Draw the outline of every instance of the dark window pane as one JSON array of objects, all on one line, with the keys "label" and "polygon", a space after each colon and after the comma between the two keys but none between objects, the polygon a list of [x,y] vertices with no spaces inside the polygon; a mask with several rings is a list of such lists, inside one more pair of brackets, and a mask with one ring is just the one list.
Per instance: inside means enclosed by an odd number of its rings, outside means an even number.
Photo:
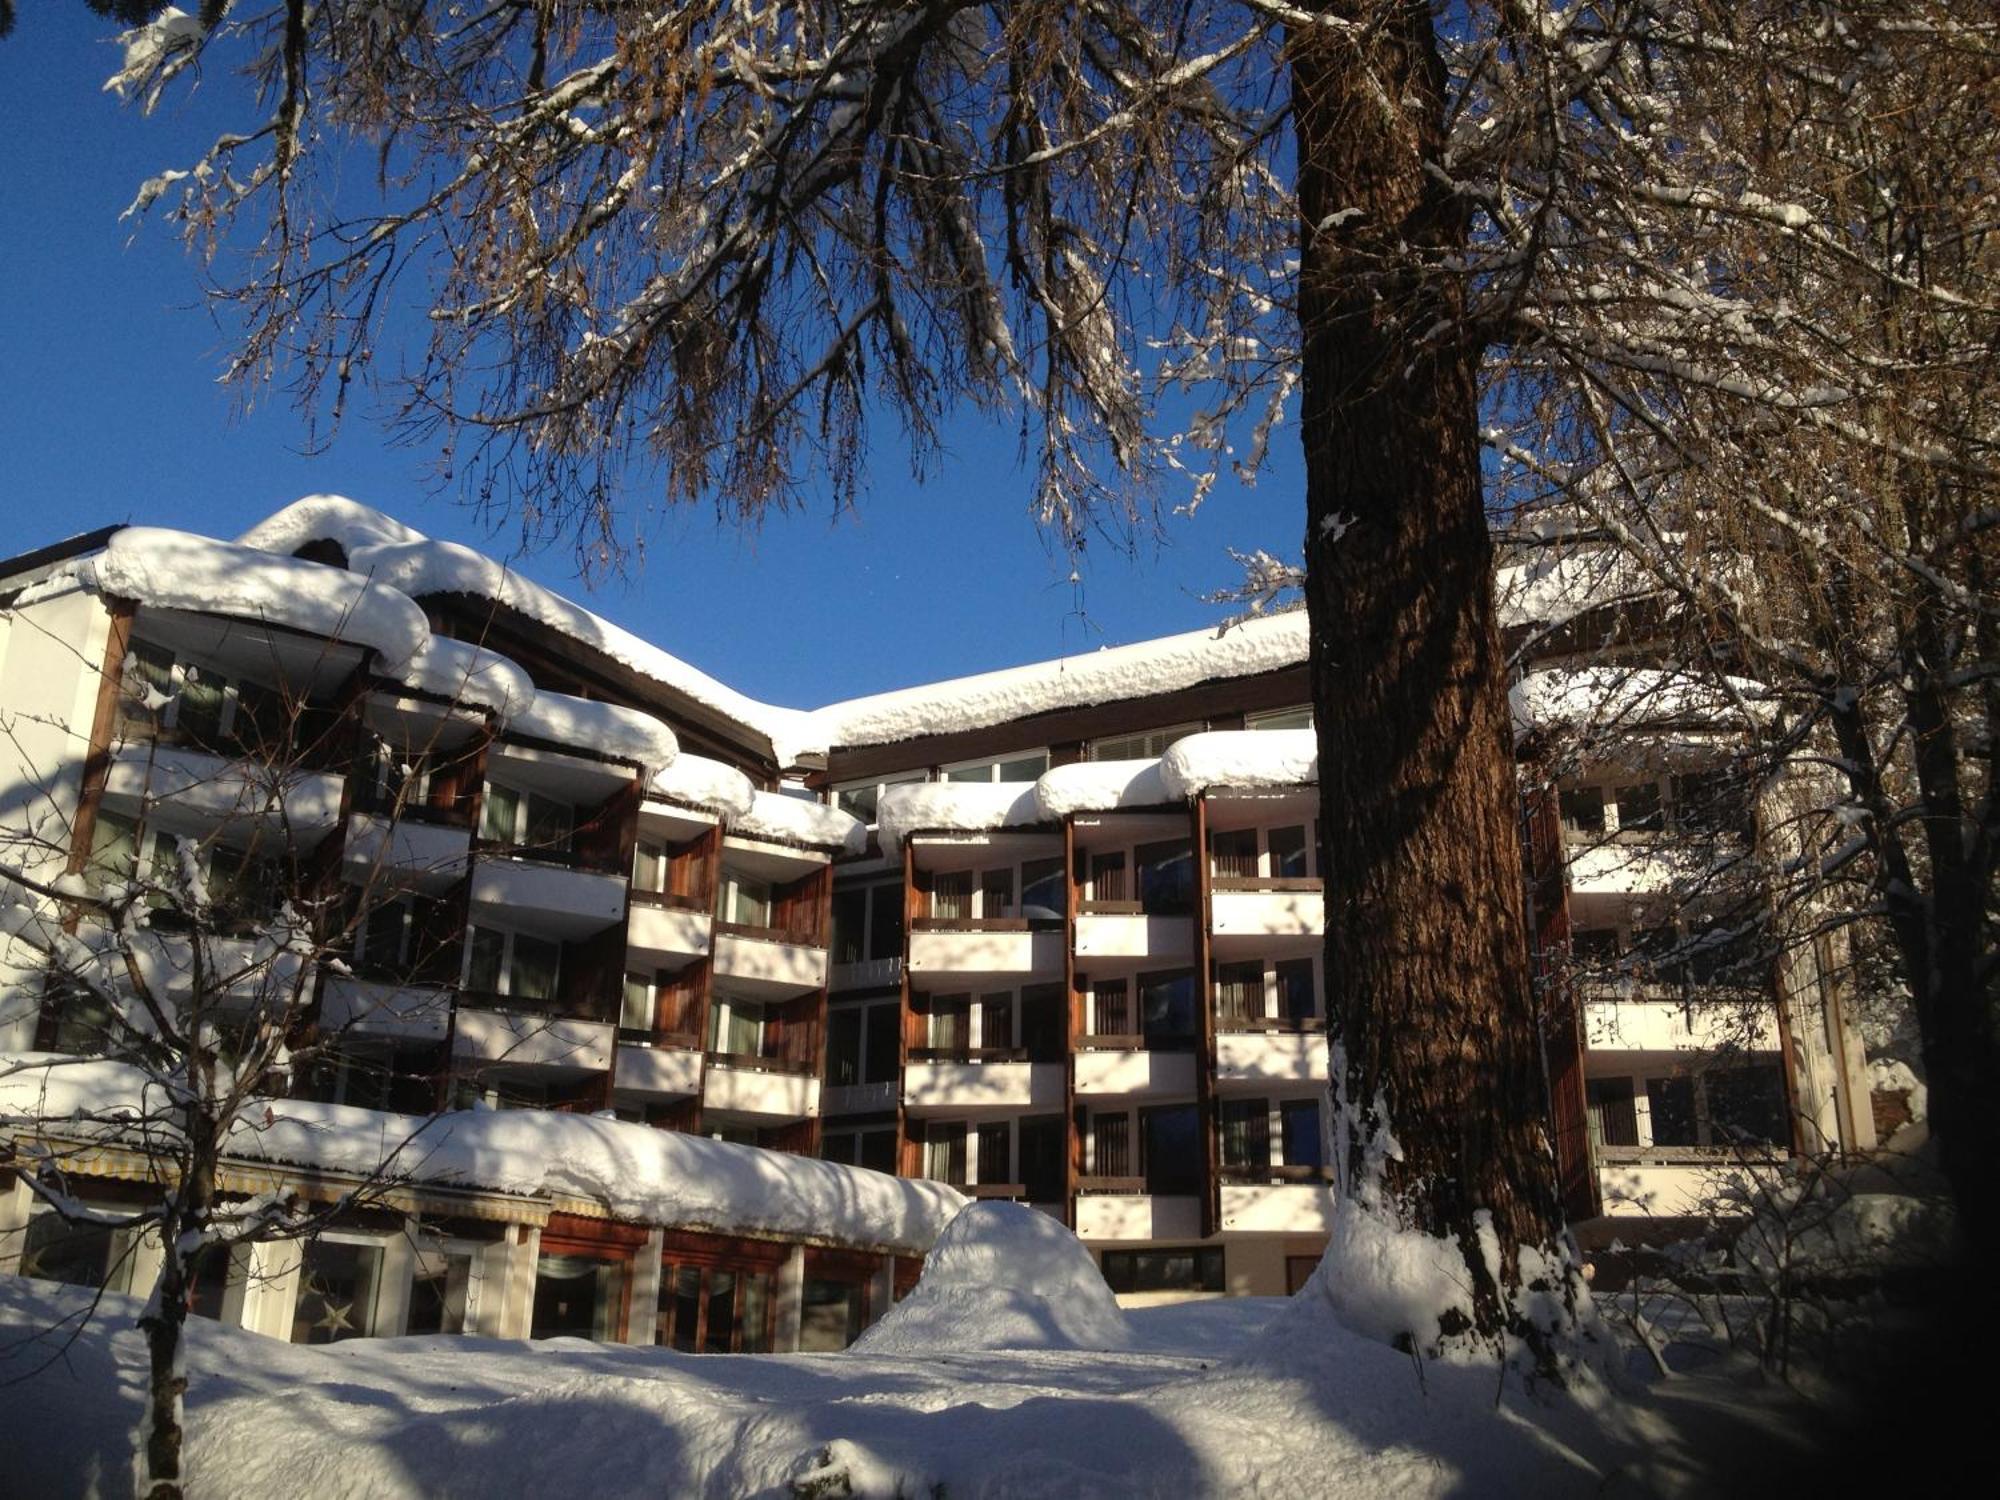
[{"label": "dark window pane", "polygon": [[831,961],[840,964],[860,962],[865,956],[867,892],[861,888],[835,891],[831,904],[832,932]]},{"label": "dark window pane", "polygon": [[1574,788],[1562,791],[1560,795],[1560,812],[1564,827],[1572,833],[1590,835],[1602,834],[1605,830],[1604,796],[1599,788]]},{"label": "dark window pane", "polygon": [[1314,968],[1311,959],[1297,959],[1280,962],[1273,966],[1278,990],[1280,1014],[1285,1020],[1296,1024],[1313,1018],[1319,1013],[1314,981]]},{"label": "dark window pane", "polygon": [[1717,1069],[1706,1076],[1711,1138],[1716,1145],[1774,1145],[1790,1140],[1788,1111],[1782,1070],[1775,1065]]},{"label": "dark window pane", "polygon": [[964,920],[971,917],[973,880],[972,873],[967,871],[937,873],[933,880],[932,916],[945,920]]},{"label": "dark window pane", "polygon": [[1193,1105],[1148,1110],[1141,1114],[1141,1168],[1149,1194],[1192,1194],[1201,1190],[1203,1152],[1198,1112]]},{"label": "dark window pane", "polygon": [[1195,985],[1193,972],[1181,971],[1176,973],[1140,976],[1144,1036],[1148,1047],[1180,1047],[1192,1042],[1196,1030]]},{"label": "dark window pane", "polygon": [[1307,845],[1303,826],[1272,828],[1267,836],[1272,876],[1286,878],[1305,878],[1308,874]]},{"label": "dark window pane", "polygon": [[1010,868],[981,873],[980,881],[982,916],[989,919],[1014,917],[1016,913],[1013,897],[1014,871]]},{"label": "dark window pane", "polygon": [[871,901],[867,958],[874,960],[897,959],[902,957],[903,941],[904,897],[901,887],[884,885],[873,888]]},{"label": "dark window pane", "polygon": [[1191,846],[1186,840],[1179,840],[1139,846],[1135,851],[1141,905],[1148,915],[1185,915],[1194,909],[1195,881]]},{"label": "dark window pane", "polygon": [[857,1165],[887,1174],[895,1174],[896,1138],[893,1130],[872,1130],[859,1133]]},{"label": "dark window pane", "polygon": [[1319,1167],[1323,1165],[1322,1141],[1319,1104],[1316,1099],[1297,1099],[1280,1102],[1282,1160],[1287,1166]]},{"label": "dark window pane", "polygon": [[1129,1177],[1135,1175],[1130,1150],[1130,1118],[1123,1114],[1098,1115],[1092,1120],[1094,1168],[1092,1175],[1103,1177]]},{"label": "dark window pane", "polygon": [[1260,961],[1219,964],[1216,971],[1216,1000],[1218,1019],[1225,1023],[1262,1019],[1264,1014],[1264,971]]},{"label": "dark window pane", "polygon": [[1662,825],[1662,808],[1660,786],[1653,781],[1618,787],[1614,795],[1618,811],[1620,831],[1657,831]]},{"label": "dark window pane", "polygon": [[1257,837],[1254,828],[1217,832],[1211,836],[1214,875],[1229,878],[1249,878],[1257,876]]},{"label": "dark window pane", "polygon": [[1066,915],[1066,895],[1064,887],[1062,860],[1058,858],[1026,860],[1021,867],[1021,915],[1030,919],[1059,920]]},{"label": "dark window pane", "polygon": [[834,1087],[855,1085],[862,1082],[862,1035],[865,1016],[862,1007],[848,1007],[831,1011],[828,1016],[826,1083]]},{"label": "dark window pane", "polygon": [[1587,1081],[1587,1104],[1591,1134],[1598,1144],[1621,1147],[1637,1146],[1638,1142],[1634,1087],[1629,1077],[1591,1079]]},{"label": "dark window pane", "polygon": [[374,1312],[382,1258],[382,1247],[321,1240],[310,1240],[303,1245],[299,1287],[291,1338],[294,1343],[321,1344],[374,1334]]},{"label": "dark window pane", "polygon": [[1269,1167],[1268,1105],[1264,1099],[1222,1101],[1220,1114],[1222,1163],[1226,1167],[1242,1170],[1263,1169]]},{"label": "dark window pane", "polygon": [[1124,980],[1097,981],[1093,988],[1094,1033],[1100,1035],[1132,1035],[1133,1027],[1127,985]]},{"label": "dark window pane", "polygon": [[862,1081],[869,1083],[893,1082],[897,1077],[900,1065],[900,1015],[897,1006],[870,1006],[867,1013],[865,1070]]},{"label": "dark window pane", "polygon": [[1651,1117],[1653,1144],[1664,1146],[1693,1146],[1699,1144],[1693,1079],[1689,1077],[1648,1078],[1646,1085]]}]

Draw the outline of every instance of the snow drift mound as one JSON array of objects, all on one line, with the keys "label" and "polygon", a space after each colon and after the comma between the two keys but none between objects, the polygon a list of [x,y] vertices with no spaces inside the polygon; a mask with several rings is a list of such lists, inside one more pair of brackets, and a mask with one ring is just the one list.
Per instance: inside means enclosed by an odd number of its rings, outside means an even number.
[{"label": "snow drift mound", "polygon": [[1010,1201],[969,1204],[952,1219],[927,1255],[917,1288],[856,1342],[854,1349],[871,1354],[921,1354],[982,1350],[1122,1350],[1135,1347],[1134,1333],[1087,1251],[1068,1228],[1037,1210]]}]

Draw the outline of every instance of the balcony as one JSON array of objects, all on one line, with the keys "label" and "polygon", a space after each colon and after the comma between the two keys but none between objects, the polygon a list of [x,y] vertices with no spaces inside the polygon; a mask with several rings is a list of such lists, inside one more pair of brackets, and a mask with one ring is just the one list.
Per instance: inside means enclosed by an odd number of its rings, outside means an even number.
[{"label": "balcony", "polygon": [[975,1049],[955,1051],[911,1050],[904,1072],[903,1103],[912,1115],[952,1115],[970,1118],[1029,1109],[1042,1111],[1061,1110],[1064,1097],[1064,1068],[1060,1062],[1032,1062],[1024,1049]]},{"label": "balcony", "polygon": [[728,980],[732,990],[748,997],[767,1000],[789,998],[825,987],[829,963],[825,948],[801,941],[783,930],[718,921],[714,923],[714,973],[719,980]]},{"label": "balcony", "polygon": [[617,1044],[613,1085],[617,1092],[663,1098],[694,1096],[702,1091],[702,1053],[694,1048],[638,1044],[621,1039]]},{"label": "balcony", "polygon": [[205,833],[225,824],[267,828],[303,848],[315,846],[338,826],[344,778],[334,773],[268,765],[260,761],[229,759],[198,749],[137,742],[125,744],[116,751],[107,770],[103,796],[104,806],[134,817],[146,817],[174,832]]},{"label": "balcony", "polygon": [[1616,1217],[1697,1217],[1717,1210],[1725,1195],[1740,1205],[1752,1180],[1777,1174],[1779,1153],[1766,1163],[1746,1159],[1731,1147],[1623,1147],[1592,1144],[1597,1168],[1604,1214]]},{"label": "balcony", "polygon": [[1586,1046],[1593,1051],[1671,1052],[1712,1050],[1728,1044],[1755,1050],[1775,1050],[1779,1045],[1776,1010],[1769,998],[1753,991],[1693,991],[1704,998],[1670,998],[1635,987],[1629,993],[1603,988],[1587,990],[1584,1008]]},{"label": "balcony", "polygon": [[1578,895],[1658,895],[1682,886],[1710,868],[1714,861],[1714,850],[1655,837],[1600,838],[1575,851],[1568,860],[1566,872],[1572,892]]},{"label": "balcony", "polygon": [[1216,1075],[1219,1082],[1264,1085],[1291,1083],[1325,1083],[1329,1077],[1329,1052],[1322,1022],[1291,1023],[1277,1020],[1255,1021],[1232,1020],[1224,1022],[1216,1037]]},{"label": "balcony", "polygon": [[898,985],[902,977],[902,961],[901,957],[891,957],[832,963],[829,973],[829,985],[835,992],[865,989],[888,989]]},{"label": "balcony", "polygon": [[708,911],[670,903],[651,893],[631,892],[626,944],[636,963],[642,966],[677,969],[711,952],[713,918]]},{"label": "balcony", "polygon": [[1194,1095],[1196,1082],[1196,1058],[1192,1052],[1146,1049],[1143,1037],[1085,1036],[1079,1039],[1075,1062],[1075,1092],[1079,1098],[1109,1096],[1140,1098],[1186,1098]]},{"label": "balcony", "polygon": [[[527,1012],[484,1008],[485,997],[462,996],[453,1031],[452,1050],[454,1057],[479,1063],[573,1071],[601,1071],[612,1066],[616,1032],[613,1024]],[[498,997],[489,997],[493,1003],[504,1004]]]},{"label": "balcony", "polygon": [[821,1111],[826,1116],[893,1112],[897,1106],[898,1085],[893,1080],[874,1083],[850,1084],[841,1085],[827,1084],[821,1092]]},{"label": "balcony", "polygon": [[709,1053],[701,1094],[705,1108],[752,1121],[781,1122],[810,1117],[819,1113],[820,1080],[777,1060],[733,1054]]},{"label": "balcony", "polygon": [[1217,940],[1261,940],[1273,938],[1315,938],[1324,934],[1324,897],[1320,880],[1311,878],[1217,877],[1212,882],[1210,932]]},{"label": "balcony", "polygon": [[510,925],[529,925],[542,934],[571,941],[598,933],[618,923],[626,913],[626,881],[622,876],[540,860],[527,860],[481,852],[474,865],[469,889],[474,923],[501,922]]},{"label": "balcony", "polygon": [[[201,944],[199,972],[206,1004],[273,1014],[287,1010],[301,1011],[311,998],[311,984],[304,955],[285,945],[277,932],[237,936],[166,931],[157,926],[131,935],[132,960],[154,994],[180,1006],[194,999],[197,976],[195,943]],[[105,930],[92,924],[81,931],[91,948],[105,954],[114,966],[121,961]]]},{"label": "balcony", "polygon": [[329,976],[323,987],[319,1023],[322,1030],[360,1036],[382,1036],[415,1040],[443,1041],[449,1029],[451,1006],[448,992],[434,987],[406,985],[351,976]]},{"label": "balcony", "polygon": [[1322,1169],[1306,1167],[1277,1167],[1266,1170],[1224,1169],[1224,1180],[1220,1186],[1220,1227],[1229,1233],[1322,1234],[1330,1232],[1332,1221],[1332,1199]]},{"label": "balcony", "polygon": [[[1089,902],[1096,909],[1080,912],[1075,921],[1075,953],[1078,960],[1108,961],[1114,964],[1156,962],[1184,964],[1191,961],[1193,952],[1193,922],[1185,916],[1157,916],[1144,914],[1138,903]],[[1107,911],[1111,906],[1129,906],[1131,910]]]},{"label": "balcony", "polygon": [[348,880],[361,884],[374,880],[436,894],[466,876],[471,838],[467,827],[422,819],[412,811],[392,819],[377,813],[350,814],[342,852],[343,872]]},{"label": "balcony", "polygon": [[1200,1198],[1191,1194],[1153,1194],[1145,1191],[1145,1178],[1079,1178],[1075,1228],[1080,1239],[1099,1241],[1195,1240],[1201,1237]]},{"label": "balcony", "polygon": [[910,937],[910,974],[932,985],[1003,977],[1061,979],[1064,963],[1060,923],[1022,918],[963,919],[935,918],[914,922]]}]

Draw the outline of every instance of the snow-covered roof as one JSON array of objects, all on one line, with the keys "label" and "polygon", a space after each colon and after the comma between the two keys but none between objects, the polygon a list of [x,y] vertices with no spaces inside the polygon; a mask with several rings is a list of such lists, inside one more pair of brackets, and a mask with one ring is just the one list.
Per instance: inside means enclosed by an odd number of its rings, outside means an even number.
[{"label": "snow-covered roof", "polygon": [[531,702],[513,715],[509,727],[512,733],[564,745],[587,746],[610,758],[633,762],[641,766],[650,778],[669,767],[679,754],[678,741],[670,727],[649,714],[611,703],[543,690],[536,693]]},{"label": "snow-covered roof", "polygon": [[431,637],[423,611],[404,594],[354,574],[189,533],[155,527],[126,527],[111,535],[93,566],[101,590],[155,607],[193,611],[264,622],[374,649],[385,661],[402,664],[422,649]]},{"label": "snow-covered roof", "polygon": [[339,496],[319,495],[297,501],[241,534],[241,545],[289,555],[314,541],[336,542],[347,555],[349,569],[413,598],[437,594],[465,594],[502,604],[636,672],[641,677],[676,692],[768,738],[781,765],[795,763],[801,754],[817,748],[800,712],[758,702],[587,609],[522,576],[511,567],[463,545],[432,539],[366,506]]},{"label": "snow-covered roof", "polygon": [[1539,729],[1573,728],[1630,730],[1655,725],[1694,723],[1741,730],[1769,720],[1773,707],[1762,684],[1735,676],[1716,679],[1681,672],[1639,667],[1596,666],[1577,669],[1550,669],[1527,674],[1510,689],[1510,705],[1517,736]]},{"label": "snow-covered roof", "polygon": [[884,787],[878,805],[878,837],[884,848],[896,846],[913,834],[929,832],[974,832],[1059,823],[1072,814],[1161,807],[1185,802],[1213,788],[1238,790],[1273,789],[1312,785],[1317,781],[1316,732],[1305,730],[1199,732],[1175,741],[1160,758],[1078,762],[1050,768],[1034,783],[908,783]]},{"label": "snow-covered roof", "polygon": [[846,812],[815,800],[759,790],[754,793],[748,810],[725,814],[727,830],[741,835],[857,854],[866,850],[866,827]]},{"label": "snow-covered roof", "polygon": [[[594,1116],[540,1110],[454,1111],[426,1118],[309,1101],[260,1100],[234,1123],[225,1150],[233,1161],[295,1166],[419,1184],[541,1198],[566,1197],[589,1200],[616,1218],[673,1227],[811,1237],[923,1253],[967,1200],[946,1185]],[[115,1141],[131,1138],[143,1117],[154,1134],[164,1129],[169,1103],[165,1087],[134,1067],[114,1061],[0,1055],[0,1121],[29,1122],[60,1134]]]},{"label": "snow-covered roof", "polygon": [[738,770],[712,758],[683,752],[652,778],[649,788],[660,796],[705,809],[720,816],[742,816],[750,813],[757,790],[748,777]]},{"label": "snow-covered roof", "polygon": [[1230,627],[1193,631],[1119,647],[828,704],[809,714],[814,738],[823,746],[870,745],[984,728],[1047,712],[1188,689],[1210,681],[1249,676],[1302,664],[1307,658],[1307,627],[1303,610],[1253,618]]}]

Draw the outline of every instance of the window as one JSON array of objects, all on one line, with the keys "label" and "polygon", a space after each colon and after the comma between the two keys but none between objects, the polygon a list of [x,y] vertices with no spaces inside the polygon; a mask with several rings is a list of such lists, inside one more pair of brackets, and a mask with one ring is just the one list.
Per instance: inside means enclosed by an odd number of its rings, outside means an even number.
[{"label": "window", "polygon": [[1649,781],[1618,787],[1613,794],[1616,806],[1618,827],[1621,832],[1658,832],[1663,826],[1661,790],[1658,783]]},{"label": "window", "polygon": [[972,918],[973,874],[968,871],[938,872],[933,878],[931,912],[934,919],[961,922]]},{"label": "window", "polygon": [[903,953],[904,927],[904,890],[899,885],[881,885],[871,888],[867,957],[872,960],[900,960]]},{"label": "window", "polygon": [[1010,1125],[1003,1120],[981,1124],[977,1132],[977,1155],[978,1179],[981,1183],[1004,1184],[1012,1182],[1012,1133]]},{"label": "window", "polygon": [[555,941],[496,928],[472,928],[464,984],[467,990],[525,1001],[545,1002],[556,998],[562,945]]},{"label": "window", "polygon": [[1061,985],[1047,984],[1025,987],[1020,993],[1020,1045],[1034,1062],[1062,1062],[1067,1052],[1068,1013]]},{"label": "window", "polygon": [[1262,1171],[1270,1165],[1268,1104],[1264,1099],[1223,1100],[1220,1108],[1221,1158],[1223,1167],[1240,1171]]},{"label": "window", "polygon": [[301,1344],[325,1344],[350,1338],[374,1335],[376,1302],[381,1276],[383,1247],[378,1241],[328,1234],[305,1241],[290,1341]]},{"label": "window", "polygon": [[1126,860],[1123,851],[1094,855],[1091,860],[1091,899],[1096,902],[1121,902],[1127,899]]},{"label": "window", "polygon": [[837,889],[832,896],[832,963],[841,964],[900,959],[902,952],[902,937],[904,893],[900,885],[878,884]]},{"label": "window", "polygon": [[1196,1032],[1195,977],[1191,970],[1139,976],[1144,1038],[1148,1048],[1176,1048],[1191,1045]]},{"label": "window", "polygon": [[1015,915],[1013,896],[1014,888],[1014,870],[1010,868],[982,872],[980,876],[980,915],[986,919],[1008,918]]},{"label": "window", "polygon": [[1218,831],[1210,836],[1214,874],[1219,877],[1233,879],[1255,878],[1258,874],[1258,842],[1256,829]]},{"label": "window", "polygon": [[1632,1080],[1627,1077],[1590,1078],[1586,1083],[1586,1100],[1590,1135],[1596,1145],[1629,1147],[1638,1145],[1635,1098]]},{"label": "window", "polygon": [[1318,1099],[1309,1098],[1279,1101],[1282,1160],[1286,1166],[1317,1168],[1323,1167],[1323,1143]]},{"label": "window", "polygon": [[895,1175],[896,1132],[893,1126],[876,1128],[840,1130],[829,1128],[823,1136],[822,1158],[828,1161],[863,1167],[890,1175]]},{"label": "window", "polygon": [[115,1291],[127,1291],[130,1281],[130,1267],[124,1232],[111,1226],[84,1222],[71,1224],[47,1205],[38,1203],[33,1209],[25,1231],[18,1268],[21,1275],[37,1279]]},{"label": "window", "polygon": [[1262,1019],[1264,1015],[1264,973],[1261,961],[1252,961],[1218,964],[1215,973],[1216,1004],[1218,1019],[1226,1025]]},{"label": "window", "polygon": [[559,857],[570,852],[575,818],[572,806],[535,792],[522,790],[489,780],[481,806],[479,837],[486,842],[527,852]]},{"label": "window", "polygon": [[1750,789],[1744,775],[1726,767],[1676,774],[1671,781],[1676,829],[1691,834],[1749,836],[1753,821],[1750,805]]},{"label": "window", "polygon": [[1195,902],[1195,882],[1191,844],[1184,839],[1137,846],[1134,852],[1141,906],[1146,914],[1157,916],[1178,916],[1192,913]]},{"label": "window", "polygon": [[283,861],[265,855],[253,848],[245,849],[218,843],[208,847],[207,885],[211,910],[225,922],[253,926],[270,921],[284,900],[287,884]]},{"label": "window", "polygon": [[531,1338],[577,1337],[606,1342],[620,1341],[624,1331],[620,1325],[624,1308],[626,1267],[623,1260],[581,1255],[543,1253],[539,1258],[534,1286]]},{"label": "window", "polygon": [[1067,903],[1062,858],[1055,857],[1024,861],[1020,868],[1021,878],[1020,914],[1032,921],[1063,920]]},{"label": "window", "polygon": [[1313,709],[1309,704],[1295,707],[1246,716],[1245,728],[1255,731],[1263,731],[1313,728]]},{"label": "window", "polygon": [[1014,1045],[1014,998],[1011,992],[983,995],[980,1004],[980,1047],[987,1049],[1011,1049]]},{"label": "window", "polygon": [[931,1049],[951,1053],[962,1053],[970,1049],[970,997],[965,995],[929,997],[927,1043]]},{"label": "window", "polygon": [[798,1348],[803,1352],[834,1352],[846,1348],[860,1332],[865,1304],[865,1288],[858,1282],[809,1277],[804,1280]]},{"label": "window", "polygon": [[831,1008],[828,1017],[826,1083],[836,1087],[895,1082],[898,1069],[900,1007],[895,1001],[863,1005],[844,1005]]},{"label": "window", "polygon": [[1578,929],[1571,934],[1572,955],[1578,964],[1594,967],[1608,967],[1616,961],[1620,951],[1618,932],[1613,928]]},{"label": "window", "polygon": [[473,1331],[481,1247],[474,1242],[423,1237],[415,1244],[406,1330],[409,1334],[457,1334]]},{"label": "window", "polygon": [[1313,960],[1303,958],[1280,961],[1274,965],[1280,1016],[1286,1022],[1297,1025],[1317,1017],[1319,1011]]},{"label": "window", "polygon": [[665,890],[668,865],[668,853],[665,844],[656,840],[641,838],[636,843],[631,883],[633,890],[659,894]]},{"label": "window", "polygon": [[1148,1109],[1141,1112],[1141,1169],[1148,1193],[1158,1195],[1189,1195],[1201,1191],[1204,1153],[1198,1111],[1193,1104]]},{"label": "window", "polygon": [[709,1010],[709,1033],[708,1048],[711,1052],[746,1058],[759,1058],[762,1054],[763,1018],[761,1005],[731,996],[715,996]]},{"label": "window", "polygon": [[748,927],[767,928],[772,926],[774,888],[771,882],[748,876],[736,871],[725,869],[718,885],[718,914],[721,920]]},{"label": "window", "polygon": [[663,1266],[656,1338],[660,1345],[691,1353],[768,1352],[770,1345],[771,1276],[767,1270],[669,1263]]},{"label": "window", "polygon": [[1088,758],[1093,761],[1155,759],[1162,755],[1173,742],[1188,735],[1202,731],[1206,726],[1200,722],[1191,722],[1143,733],[1093,741],[1089,748]]},{"label": "window", "polygon": [[966,1183],[967,1155],[966,1126],[962,1123],[945,1123],[932,1121],[925,1128],[925,1177],[960,1187]]},{"label": "window", "polygon": [[1701,1078],[1707,1097],[1711,1141],[1717,1145],[1774,1145],[1790,1141],[1789,1114],[1782,1069],[1775,1065],[1715,1068]]},{"label": "window", "polygon": [[862,961],[866,951],[868,893],[866,889],[849,888],[835,891],[831,899],[832,938],[830,960],[836,964],[849,964]]},{"label": "window", "polygon": [[1105,1178],[1126,1178],[1134,1175],[1131,1145],[1130,1116],[1122,1113],[1098,1114],[1092,1118],[1093,1175]]},{"label": "window", "polygon": [[1144,1250],[1107,1250],[1101,1253],[1101,1266],[1106,1282],[1115,1293],[1160,1292],[1224,1292],[1224,1251],[1219,1247],[1192,1247],[1183,1249],[1163,1247]]},{"label": "window", "polygon": [[655,1022],[656,994],[655,976],[649,972],[629,971],[625,974],[619,1024],[620,1028],[627,1031],[652,1033]]},{"label": "window", "polygon": [[94,880],[106,883],[128,883],[136,879],[139,863],[140,829],[134,820],[100,808],[93,832],[90,867]]},{"label": "window", "polygon": [[965,763],[943,769],[943,779],[952,782],[989,782],[1018,783],[1036,781],[1048,768],[1048,753],[1044,750],[990,760]]},{"label": "window", "polygon": [[122,664],[122,681],[118,704],[118,731],[122,737],[130,739],[152,739],[167,727],[176,692],[173,652],[159,646],[135,640],[128,645]]},{"label": "window", "polygon": [[404,898],[377,898],[362,916],[354,968],[362,977],[374,979],[394,979],[406,977],[411,956],[413,917],[412,905]]},{"label": "window", "polygon": [[1270,856],[1270,873],[1274,878],[1301,879],[1308,877],[1308,848],[1303,825],[1272,828],[1266,837]]},{"label": "window", "polygon": [[1020,1180],[1030,1203],[1055,1203],[1064,1198],[1068,1136],[1061,1115],[1025,1117],[1017,1123]]},{"label": "window", "polygon": [[878,819],[880,793],[889,786],[924,782],[929,779],[927,773],[921,770],[894,774],[878,778],[843,783],[833,788],[834,805],[865,823],[873,826]]},{"label": "window", "polygon": [[[1691,1076],[1650,1078],[1646,1080],[1646,1091],[1650,1110],[1652,1142],[1658,1146],[1695,1146],[1700,1144],[1694,1081]],[[1606,1133],[1605,1144],[1625,1144]],[[1630,1092],[1630,1079],[1615,1081],[1624,1083],[1626,1092]],[[1614,1080],[1591,1080],[1612,1087]],[[1636,1132],[1632,1144],[1636,1144]]]},{"label": "window", "polygon": [[1128,1036],[1135,1033],[1127,982],[1122,979],[1096,981],[1092,990],[1092,1020],[1093,1034],[1099,1036]]},{"label": "window", "polygon": [[1572,788],[1561,791],[1559,799],[1560,814],[1563,827],[1569,834],[1585,836],[1604,834],[1606,828],[1603,791],[1597,788]]}]

